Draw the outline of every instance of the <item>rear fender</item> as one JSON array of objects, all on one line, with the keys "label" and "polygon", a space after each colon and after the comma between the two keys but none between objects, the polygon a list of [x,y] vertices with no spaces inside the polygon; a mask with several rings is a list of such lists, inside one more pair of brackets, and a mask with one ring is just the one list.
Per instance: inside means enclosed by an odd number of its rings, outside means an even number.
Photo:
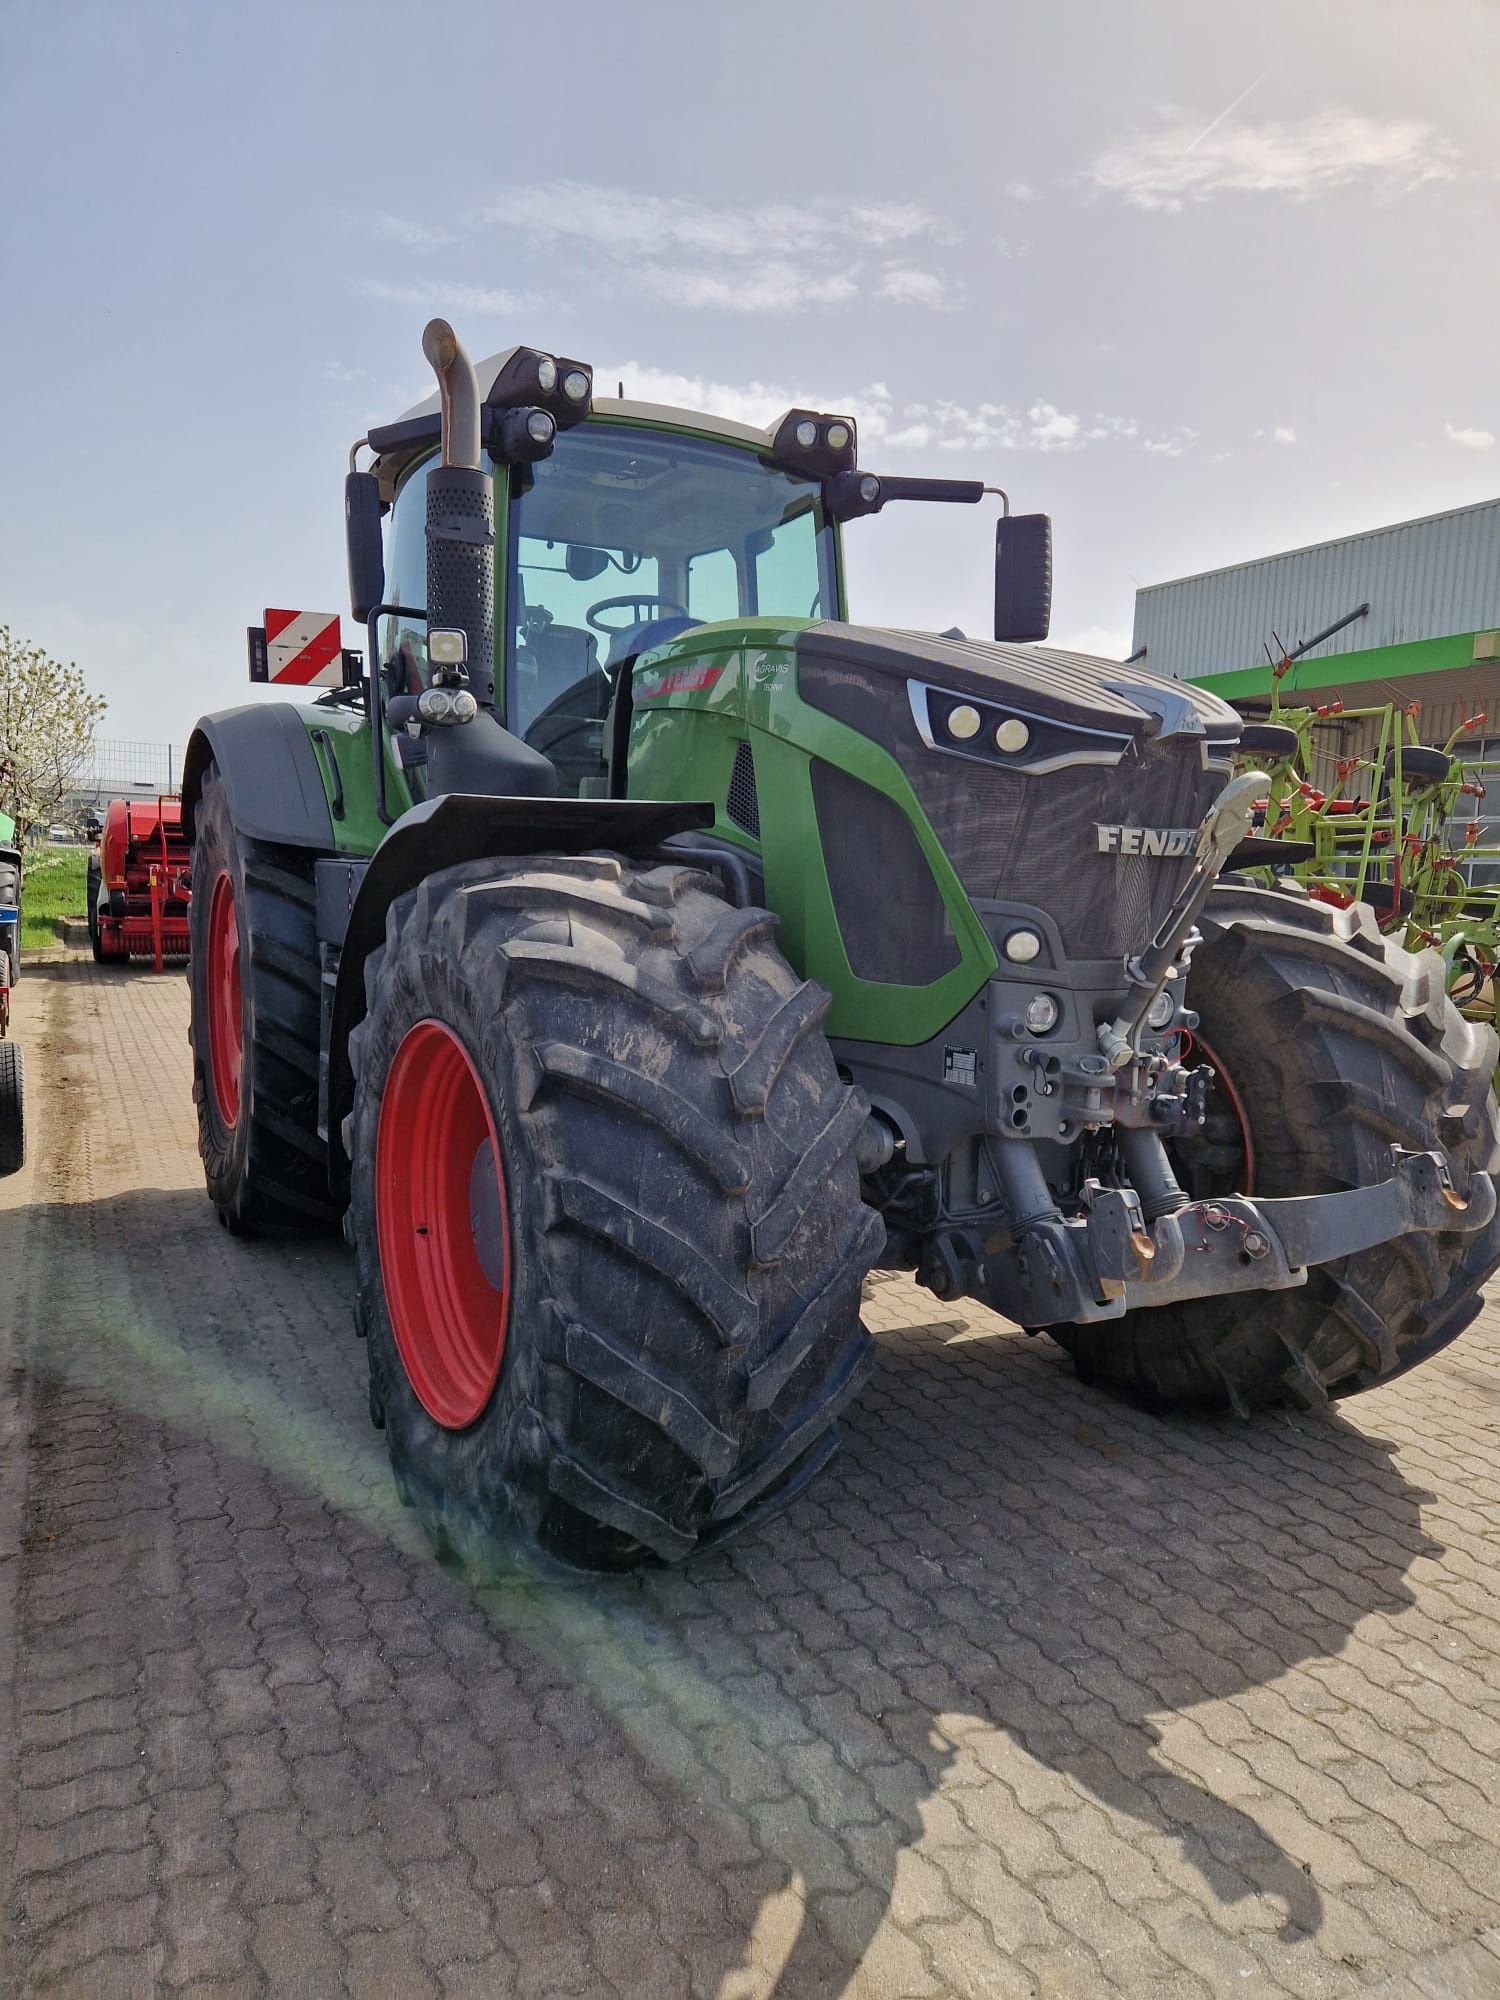
[{"label": "rear fender", "polygon": [[353,1102],[353,1076],[348,1053],[349,1036],[366,1012],[365,964],[384,939],[389,905],[435,872],[469,861],[610,850],[629,855],[649,854],[674,835],[699,831],[712,823],[714,809],[708,804],[583,798],[504,797],[446,794],[417,805],[399,819],[365,869],[349,911],[341,945],[327,1049],[324,1127],[332,1184],[340,1197],[348,1193],[348,1164],[341,1128]]}]

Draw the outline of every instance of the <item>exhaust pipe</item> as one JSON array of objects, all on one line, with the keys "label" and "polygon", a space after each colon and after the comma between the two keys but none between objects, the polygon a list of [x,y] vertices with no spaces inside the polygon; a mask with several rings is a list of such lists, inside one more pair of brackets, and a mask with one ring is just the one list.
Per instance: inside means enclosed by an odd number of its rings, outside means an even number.
[{"label": "exhaust pipe", "polygon": [[422,339],[423,353],[437,376],[441,407],[441,450],[443,466],[478,470],[480,462],[480,423],[478,381],[472,363],[448,321],[436,317],[427,323]]},{"label": "exhaust pipe", "polygon": [[[495,558],[493,477],[481,468],[479,391],[474,367],[448,321],[433,318],[423,332],[423,352],[436,375],[441,403],[441,463],[428,473],[426,512],[429,655],[436,661],[443,642],[434,640],[439,633],[462,633],[468,687],[481,707],[493,709],[495,700],[494,655]],[[448,652],[460,650],[449,641]]]}]

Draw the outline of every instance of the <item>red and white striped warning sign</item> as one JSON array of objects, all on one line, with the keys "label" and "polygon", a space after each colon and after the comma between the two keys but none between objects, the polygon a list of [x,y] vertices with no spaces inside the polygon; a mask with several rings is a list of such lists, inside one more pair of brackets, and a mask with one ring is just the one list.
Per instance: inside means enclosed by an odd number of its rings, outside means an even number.
[{"label": "red and white striped warning sign", "polygon": [[268,608],[265,612],[268,678],[272,682],[307,686],[339,685],[343,677],[340,615],[298,610]]}]

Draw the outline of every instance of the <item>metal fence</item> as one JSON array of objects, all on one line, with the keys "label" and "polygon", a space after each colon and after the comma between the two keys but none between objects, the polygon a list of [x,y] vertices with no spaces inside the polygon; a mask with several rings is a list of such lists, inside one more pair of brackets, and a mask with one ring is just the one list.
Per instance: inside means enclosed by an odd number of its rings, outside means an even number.
[{"label": "metal fence", "polygon": [[95,739],[92,764],[83,775],[80,788],[112,796],[173,791],[180,784],[184,745],[161,742]]}]

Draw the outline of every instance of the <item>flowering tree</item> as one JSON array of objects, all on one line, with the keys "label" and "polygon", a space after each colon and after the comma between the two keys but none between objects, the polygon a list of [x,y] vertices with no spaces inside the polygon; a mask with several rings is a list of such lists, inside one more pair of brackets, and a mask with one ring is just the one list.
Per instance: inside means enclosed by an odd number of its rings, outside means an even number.
[{"label": "flowering tree", "polygon": [[73,663],[63,664],[0,625],[0,810],[14,818],[21,838],[52,819],[64,798],[89,774],[95,728],[107,705],[103,698],[90,694],[82,671]]}]

